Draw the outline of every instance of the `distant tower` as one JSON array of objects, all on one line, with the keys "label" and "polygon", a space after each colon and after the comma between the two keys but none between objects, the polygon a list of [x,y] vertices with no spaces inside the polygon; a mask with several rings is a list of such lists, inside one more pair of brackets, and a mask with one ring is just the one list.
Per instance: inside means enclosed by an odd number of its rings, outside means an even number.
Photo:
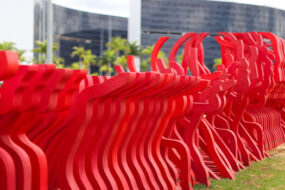
[{"label": "distant tower", "polygon": [[[137,41],[137,44],[141,45],[141,0],[130,0],[130,13],[128,21],[128,40],[131,42]],[[139,58],[135,58],[135,61],[137,69],[139,70],[140,66],[140,62]]]},{"label": "distant tower", "polygon": [[52,49],[53,39],[53,9],[52,0],[47,0],[47,53],[47,57],[46,62],[48,63],[52,63],[53,59],[52,61],[53,53]]},{"label": "distant tower", "polygon": [[[46,63],[52,63],[52,58],[53,54],[52,50],[53,38],[53,7],[52,0],[34,0],[34,30],[35,32],[34,37],[34,41],[47,41],[47,56]],[[34,56],[39,59],[39,54],[35,53]]]}]

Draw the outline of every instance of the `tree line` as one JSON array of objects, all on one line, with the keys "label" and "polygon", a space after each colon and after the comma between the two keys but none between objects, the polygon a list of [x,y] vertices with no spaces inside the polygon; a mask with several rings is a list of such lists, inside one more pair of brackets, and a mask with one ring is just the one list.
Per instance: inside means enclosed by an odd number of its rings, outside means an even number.
[{"label": "tree line", "polygon": [[[90,74],[96,75],[101,74],[111,75],[115,74],[114,65],[121,65],[125,68],[127,67],[126,63],[128,55],[133,55],[140,58],[141,62],[140,67],[141,71],[145,71],[149,69],[150,61],[150,56],[155,45],[147,46],[144,48],[136,42],[130,42],[126,39],[120,37],[122,36],[118,36],[113,38],[106,44],[106,48],[100,56],[96,56],[91,49],[86,49],[82,46],[75,46],[72,48],[73,50],[70,56],[73,58],[78,58],[77,62],[66,64],[64,58],[56,56],[56,53],[59,49],[59,44],[54,42],[52,47],[53,55],[53,63],[59,68],[86,69],[90,71],[90,66],[94,65],[98,67],[98,72]],[[36,64],[42,64],[46,63],[47,56],[46,52],[47,48],[47,41],[35,41],[35,48],[31,51],[39,55],[32,60],[28,60],[25,56],[26,50],[16,48],[16,43],[10,42],[3,41],[5,42],[0,43],[0,50],[12,50],[17,52],[19,57],[19,61],[23,63],[23,62]],[[158,56],[166,61],[167,61],[166,57],[164,52],[160,51]]]},{"label": "tree line", "polygon": [[[127,70],[127,66],[126,64],[128,55],[133,55],[140,58],[140,71],[146,71],[150,69],[150,58],[154,45],[143,47],[135,42],[130,42],[126,39],[120,37],[122,36],[118,36],[113,38],[106,44],[106,48],[100,56],[96,56],[91,49],[86,49],[82,46],[75,46],[72,48],[73,50],[70,56],[73,58],[78,58],[78,61],[76,62],[66,64],[64,58],[56,56],[56,53],[59,48],[59,44],[54,42],[52,47],[53,53],[53,63],[59,68],[84,69],[87,69],[91,75],[97,75],[101,74],[110,75],[115,75],[114,65],[121,65]],[[33,58],[33,60],[28,60],[25,56],[26,50],[16,48],[16,43],[10,42],[3,41],[5,42],[0,43],[0,50],[12,50],[17,52],[19,57],[19,61],[22,62],[38,64],[42,64],[46,63],[47,55],[46,56],[47,45],[47,41],[35,41],[35,48],[31,51],[38,54],[38,56]],[[168,64],[166,56],[164,52],[160,51],[157,57],[164,59],[165,63]],[[221,64],[221,58],[214,59],[214,65],[213,67],[215,71],[217,65]],[[95,65],[98,69],[98,71],[94,73],[90,73],[91,70],[90,67]],[[177,56],[178,63],[181,63],[183,58],[183,50],[180,55]]]}]

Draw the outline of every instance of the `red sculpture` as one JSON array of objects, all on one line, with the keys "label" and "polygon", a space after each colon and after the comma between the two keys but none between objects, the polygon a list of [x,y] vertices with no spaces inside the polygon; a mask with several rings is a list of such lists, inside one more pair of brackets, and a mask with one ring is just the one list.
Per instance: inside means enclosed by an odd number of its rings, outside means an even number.
[{"label": "red sculpture", "polygon": [[[283,39],[269,32],[260,32],[238,33],[220,32],[214,35],[207,33],[186,33],[174,44],[168,59],[168,67],[163,59],[158,59],[158,53],[169,37],[162,37],[157,41],[151,56],[151,65],[152,71],[140,72],[136,69],[133,56],[127,56],[128,73],[122,66],[115,66],[117,76],[91,76],[84,70],[56,69],[54,64],[19,66],[17,54],[9,51],[0,51],[0,79],[4,81],[0,89],[0,121],[1,125],[0,134],[0,188],[9,190],[18,189],[167,189],[192,189],[198,182],[210,186],[210,178],[216,179],[227,178],[235,180],[235,174],[253,161],[258,161],[270,156],[265,152],[285,142],[285,114],[284,77],[285,43]],[[204,60],[203,40],[208,37],[214,37],[221,48],[222,64],[217,66],[218,71],[212,72],[206,66]],[[182,63],[178,63],[175,59],[177,53],[181,48],[184,52]]]}]

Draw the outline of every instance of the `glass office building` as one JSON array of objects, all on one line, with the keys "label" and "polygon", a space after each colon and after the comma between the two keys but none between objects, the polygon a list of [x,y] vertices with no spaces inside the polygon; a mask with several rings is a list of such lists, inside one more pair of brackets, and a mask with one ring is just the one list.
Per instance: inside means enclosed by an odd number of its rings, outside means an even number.
[{"label": "glass office building", "polygon": [[[141,25],[142,32],[141,37],[143,46],[152,44],[161,36],[170,36],[171,40],[167,41],[164,47],[164,51],[169,52],[170,48],[177,39],[185,32],[206,32],[215,33],[219,31],[238,32],[261,31],[270,31],[284,38],[285,36],[285,11],[268,7],[236,3],[222,2],[217,1],[195,0],[142,0],[141,19],[142,20]],[[220,50],[219,46],[213,37],[208,37],[204,40],[205,58],[205,63],[211,68],[214,58],[220,57]]]},{"label": "glass office building", "polygon": [[[87,49],[91,49],[94,54],[99,55],[106,49],[105,45],[112,37],[121,36],[123,38],[127,38],[127,18],[115,16],[105,15],[81,11],[67,8],[54,4],[53,7],[53,41],[59,43],[59,49],[58,54],[65,59],[65,63],[69,64],[77,60],[71,57],[72,47],[77,46],[82,46]],[[42,41],[46,39],[46,35],[47,31],[45,27],[46,19],[46,2],[41,0],[36,0],[35,3],[34,16],[35,14],[35,28],[34,39]]]},{"label": "glass office building", "polygon": [[[220,31],[238,32],[259,31],[270,31],[285,38],[285,11],[268,7],[244,4],[214,1],[200,0],[141,0],[141,44],[144,46],[154,44],[160,36],[170,36],[170,40],[164,45],[163,50],[168,53],[174,42],[183,34],[187,32],[207,32],[214,33]],[[74,61],[70,56],[73,46],[81,45],[92,50],[95,54],[100,55],[105,48],[106,42],[112,37],[119,35],[127,39],[128,18],[93,13],[70,9],[53,4],[54,41],[59,42],[60,46],[59,55],[65,58],[67,64]],[[46,18],[45,13],[46,6],[43,0],[35,0],[35,7],[34,11],[35,21],[35,28],[34,36],[35,40],[43,40],[46,38],[45,27]],[[205,63],[211,67],[214,58],[220,57],[219,46],[213,38],[209,37],[204,40],[205,48]]]}]

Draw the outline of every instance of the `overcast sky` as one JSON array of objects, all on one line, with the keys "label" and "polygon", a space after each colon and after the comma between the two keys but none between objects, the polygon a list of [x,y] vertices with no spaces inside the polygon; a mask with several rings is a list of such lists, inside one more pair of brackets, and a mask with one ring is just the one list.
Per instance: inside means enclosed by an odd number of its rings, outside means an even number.
[{"label": "overcast sky", "polygon": [[[129,2],[132,0],[52,0],[54,3],[71,8],[76,9],[92,12],[100,13],[105,14],[128,17],[129,15]],[[285,11],[285,1],[279,0],[218,0],[220,1],[237,2],[250,4],[263,5],[277,8],[284,9]]]},{"label": "overcast sky", "polygon": [[127,17],[129,16],[129,1],[131,0],[52,0],[52,2],[57,4],[71,8],[76,9],[92,12],[100,13],[104,14],[108,14]]}]

